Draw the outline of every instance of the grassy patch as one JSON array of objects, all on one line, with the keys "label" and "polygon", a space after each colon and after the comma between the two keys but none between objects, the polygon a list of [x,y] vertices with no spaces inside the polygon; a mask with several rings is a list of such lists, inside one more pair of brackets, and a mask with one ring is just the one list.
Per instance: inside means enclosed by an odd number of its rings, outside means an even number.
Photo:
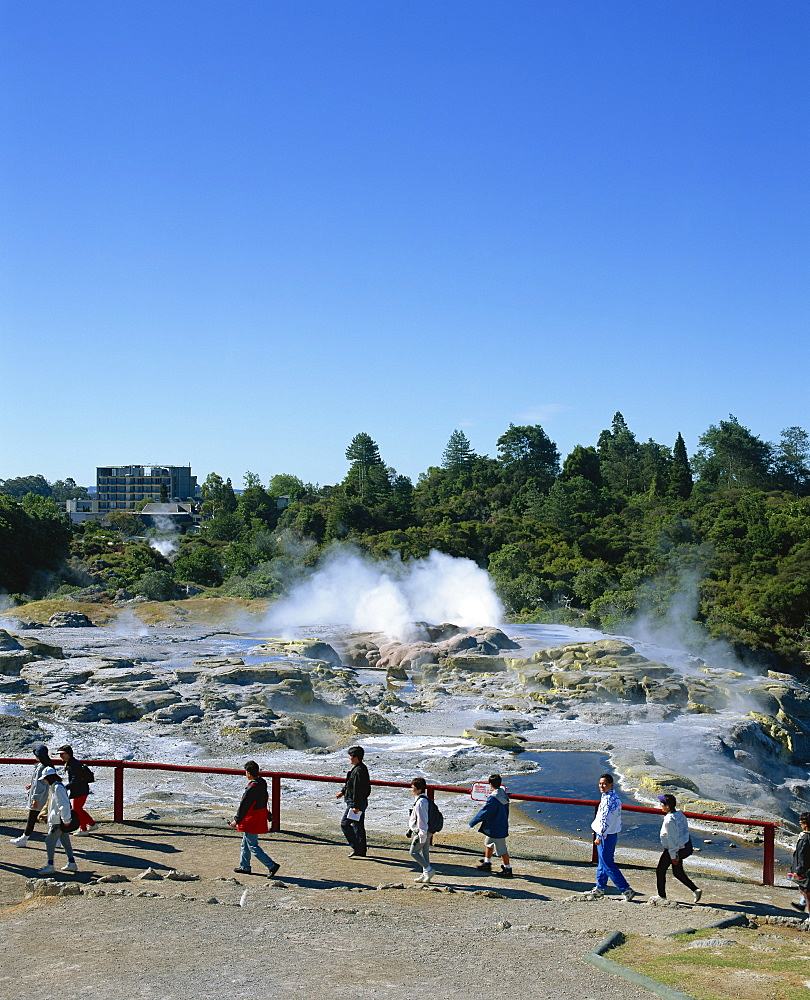
[{"label": "grassy patch", "polygon": [[91,602],[79,602],[60,599],[47,599],[32,602],[4,611],[5,616],[25,619],[40,622],[46,625],[50,616],[58,612],[75,612],[85,614],[94,624],[101,625],[106,624],[117,617],[118,609],[113,608],[106,604]]},{"label": "grassy patch", "polygon": [[[810,977],[810,934],[791,927],[767,925],[758,929],[738,928],[712,929],[670,938],[660,938],[630,935],[622,946],[610,950],[606,956],[630,969],[648,976],[698,1000],[801,1000],[807,1000]],[[712,947],[694,947],[696,942],[709,939],[734,942]]]}]

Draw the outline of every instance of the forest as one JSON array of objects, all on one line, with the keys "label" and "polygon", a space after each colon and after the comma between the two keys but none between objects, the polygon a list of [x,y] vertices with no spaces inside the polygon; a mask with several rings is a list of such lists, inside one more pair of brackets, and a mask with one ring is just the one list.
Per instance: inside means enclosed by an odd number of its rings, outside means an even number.
[{"label": "forest", "polygon": [[337,544],[351,544],[373,559],[418,559],[435,550],[472,560],[489,571],[509,616],[515,620],[567,622],[621,632],[641,618],[663,627],[676,627],[699,647],[704,640],[724,639],[737,650],[792,670],[804,670],[810,661],[810,437],[801,427],[786,427],[777,443],[763,441],[731,415],[706,429],[691,457],[679,433],[671,446],[638,440],[619,412],[593,445],[576,447],[565,459],[540,425],[511,426],[498,438],[496,457],[476,454],[463,431],[454,430],[437,464],[428,468],[415,483],[386,464],[375,441],[366,432],[357,433],[346,448],[347,473],[341,482],[330,486],[310,485],[289,472],[273,476],[266,487],[255,473],[246,473],[241,491],[212,471],[201,486],[201,529],[156,547],[134,513],[120,512],[72,529],[57,500],[85,494],[71,479],[51,485],[41,475],[0,481],[0,585],[17,605],[38,597],[88,593],[110,600],[139,596],[165,601],[192,592],[241,598],[274,598],[316,566],[323,551]]}]

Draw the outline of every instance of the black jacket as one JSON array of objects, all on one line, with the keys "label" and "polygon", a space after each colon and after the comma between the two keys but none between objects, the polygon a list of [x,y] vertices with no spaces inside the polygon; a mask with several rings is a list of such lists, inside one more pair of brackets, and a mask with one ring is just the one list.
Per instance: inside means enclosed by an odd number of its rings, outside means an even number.
[{"label": "black jacket", "polygon": [[807,880],[810,875],[810,833],[805,832],[799,837],[794,851],[792,863],[792,871]]},{"label": "black jacket", "polygon": [[71,799],[90,794],[90,787],[84,775],[84,764],[75,758],[72,758],[65,763],[65,773],[68,779],[65,786]]},{"label": "black jacket", "polygon": [[367,808],[371,787],[368,768],[361,762],[352,767],[348,773],[342,790],[344,798],[356,809],[363,810]]}]

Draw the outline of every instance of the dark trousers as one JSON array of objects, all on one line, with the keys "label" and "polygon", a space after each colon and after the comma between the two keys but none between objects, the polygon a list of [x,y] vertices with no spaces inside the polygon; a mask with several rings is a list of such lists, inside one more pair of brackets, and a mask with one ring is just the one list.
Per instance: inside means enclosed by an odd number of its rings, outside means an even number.
[{"label": "dark trousers", "polygon": [[686,874],[683,867],[683,860],[677,865],[672,865],[669,851],[664,851],[661,855],[656,869],[657,887],[657,892],[660,897],[666,898],[666,878],[667,872],[671,870],[673,876],[686,886],[690,891],[695,892],[697,887]]},{"label": "dark trousers", "polygon": [[40,810],[38,809],[33,809],[29,811],[28,818],[24,832],[25,836],[30,837],[34,831],[36,823]]},{"label": "dark trousers", "polygon": [[347,841],[353,849],[354,853],[360,855],[365,855],[367,852],[366,832],[364,822],[365,809],[361,811],[361,820],[355,821],[348,819],[348,811],[353,808],[347,801],[346,807],[341,824],[341,828]]}]

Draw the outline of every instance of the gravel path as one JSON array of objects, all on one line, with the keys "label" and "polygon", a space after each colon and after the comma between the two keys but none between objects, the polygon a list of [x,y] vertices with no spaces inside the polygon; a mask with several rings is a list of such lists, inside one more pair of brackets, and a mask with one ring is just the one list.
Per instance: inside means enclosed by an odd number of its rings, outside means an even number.
[{"label": "gravel path", "polygon": [[[282,866],[276,879],[232,874],[238,858],[238,835],[227,830],[105,825],[101,836],[76,840],[81,871],[77,876],[59,875],[87,887],[93,875],[120,874],[134,881],[98,886],[109,895],[23,900],[25,881],[44,860],[41,841],[22,851],[7,844],[16,825],[0,821],[0,1000],[14,1000],[34,994],[58,995],[63,1000],[122,997],[147,1000],[213,1000],[271,995],[279,1000],[357,998],[491,1000],[493,993],[563,1000],[604,1000],[649,997],[647,992],[580,961],[612,929],[660,935],[689,926],[702,928],[740,911],[790,914],[788,891],[717,878],[692,865],[693,876],[703,885],[707,905],[666,907],[620,902],[615,896],[594,902],[570,901],[571,895],[592,886],[593,872],[580,842],[534,834],[510,839],[517,878],[507,881],[475,872],[481,839],[473,834],[443,835],[432,856],[439,873],[431,887],[418,887],[403,837],[375,835],[368,860],[350,861],[338,830],[315,817],[297,824],[297,830],[263,838],[267,850]],[[623,865],[632,885],[645,892],[654,892],[653,856],[641,854]],[[163,872],[173,868],[200,876],[196,882],[136,881],[136,875],[151,866]],[[483,889],[498,892],[501,898],[481,894]],[[387,882],[404,888],[377,889]]]}]

